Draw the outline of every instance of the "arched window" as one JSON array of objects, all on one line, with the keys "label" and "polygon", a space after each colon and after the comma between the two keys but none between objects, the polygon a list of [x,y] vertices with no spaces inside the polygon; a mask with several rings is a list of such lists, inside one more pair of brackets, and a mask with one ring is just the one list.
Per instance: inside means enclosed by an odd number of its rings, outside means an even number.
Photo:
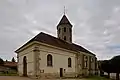
[{"label": "arched window", "polygon": [[88,64],[88,57],[87,56],[83,56],[85,57],[84,64],[85,68],[87,68]]},{"label": "arched window", "polygon": [[64,32],[66,32],[66,27],[64,27]]},{"label": "arched window", "polygon": [[87,61],[85,61],[85,68],[87,68]]},{"label": "arched window", "polygon": [[68,67],[71,67],[71,58],[68,58]]},{"label": "arched window", "polygon": [[47,66],[53,66],[52,63],[52,56],[53,55],[49,54],[47,56]]}]

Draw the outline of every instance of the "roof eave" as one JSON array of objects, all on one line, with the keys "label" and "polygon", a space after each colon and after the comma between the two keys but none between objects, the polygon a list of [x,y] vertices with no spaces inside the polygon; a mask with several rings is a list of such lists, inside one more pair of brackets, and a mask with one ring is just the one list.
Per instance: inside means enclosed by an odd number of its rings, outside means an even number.
[{"label": "roof eave", "polygon": [[21,51],[25,48],[29,47],[31,45],[36,43],[36,41],[32,41],[30,42],[25,44],[21,46],[21,47],[14,51],[15,53],[19,53]]}]

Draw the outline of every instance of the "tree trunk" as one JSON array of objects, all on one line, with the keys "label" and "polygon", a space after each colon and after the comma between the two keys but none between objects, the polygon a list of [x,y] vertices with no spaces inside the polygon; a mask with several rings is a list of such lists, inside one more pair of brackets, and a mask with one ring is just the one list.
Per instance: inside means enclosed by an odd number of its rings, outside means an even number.
[{"label": "tree trunk", "polygon": [[116,80],[119,80],[119,73],[116,73]]}]

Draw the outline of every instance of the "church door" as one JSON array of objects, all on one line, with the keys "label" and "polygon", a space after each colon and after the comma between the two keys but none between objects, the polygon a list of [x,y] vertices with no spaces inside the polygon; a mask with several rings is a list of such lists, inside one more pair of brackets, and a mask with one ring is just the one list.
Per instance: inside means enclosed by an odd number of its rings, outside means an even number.
[{"label": "church door", "polygon": [[60,68],[60,77],[63,77],[63,68]]},{"label": "church door", "polygon": [[23,76],[27,76],[27,61],[26,56],[24,56],[23,61]]}]

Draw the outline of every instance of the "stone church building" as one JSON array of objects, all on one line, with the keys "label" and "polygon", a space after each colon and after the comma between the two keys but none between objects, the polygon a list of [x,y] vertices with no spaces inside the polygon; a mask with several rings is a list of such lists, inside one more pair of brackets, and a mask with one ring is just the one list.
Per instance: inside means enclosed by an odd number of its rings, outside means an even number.
[{"label": "stone church building", "polygon": [[81,46],[76,44],[72,42],[72,25],[68,19],[65,14],[64,14],[62,18],[56,28],[57,28],[57,37],[41,32],[25,44],[15,51],[17,53],[18,65],[18,74],[21,76],[31,76],[38,77],[36,76],[45,77],[73,77],[82,76],[86,76],[90,75],[95,74],[96,67],[96,63],[97,59],[95,54],[92,53],[86,49]]}]

